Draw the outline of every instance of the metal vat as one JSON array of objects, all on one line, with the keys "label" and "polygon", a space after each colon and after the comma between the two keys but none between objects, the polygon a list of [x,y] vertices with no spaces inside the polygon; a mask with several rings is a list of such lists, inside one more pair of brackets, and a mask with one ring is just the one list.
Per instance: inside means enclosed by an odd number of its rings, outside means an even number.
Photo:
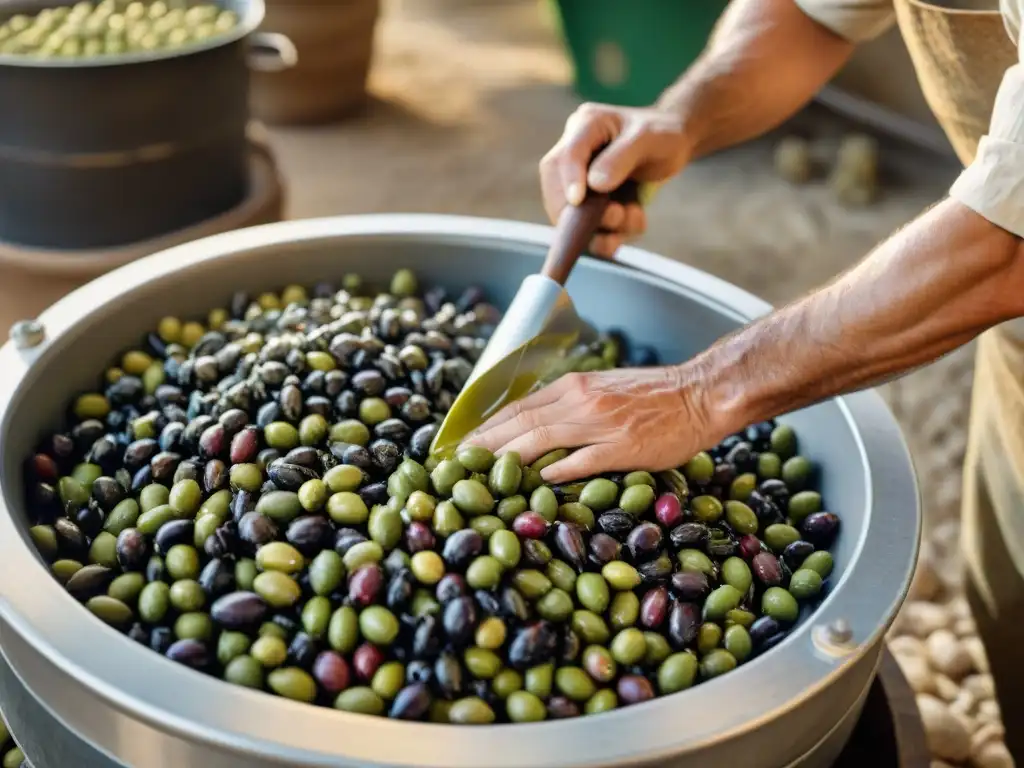
[{"label": "metal vat", "polygon": [[[235,687],[176,665],[127,639],[88,614],[52,579],[30,545],[24,526],[21,461],[39,437],[58,426],[62,404],[92,383],[101,366],[166,314],[200,315],[238,289],[255,291],[291,282],[310,283],[356,270],[372,283],[385,280],[397,267],[413,267],[425,283],[442,282],[454,289],[480,283],[498,304],[508,301],[522,277],[538,269],[552,230],[541,226],[455,217],[394,215],[349,217],[282,223],[215,236],[132,263],[84,286],[41,315],[47,338],[34,349],[0,349],[0,442],[2,446],[0,528],[0,697],[11,726],[37,768],[184,768],[240,768],[336,766],[373,768],[591,768],[602,766],[738,767],[829,766],[849,735],[874,675],[884,634],[906,594],[917,553],[921,515],[911,462],[895,422],[877,394],[861,393],[810,408],[785,418],[799,431],[803,451],[820,463],[824,499],[843,518],[832,591],[815,614],[773,650],[730,673],[685,692],[600,716],[529,725],[463,728],[362,717],[303,705]],[[666,362],[685,359],[769,307],[765,303],[709,275],[638,249],[625,248],[616,265],[585,259],[568,285],[583,315],[656,347]],[[847,629],[850,643],[833,644]]]}]

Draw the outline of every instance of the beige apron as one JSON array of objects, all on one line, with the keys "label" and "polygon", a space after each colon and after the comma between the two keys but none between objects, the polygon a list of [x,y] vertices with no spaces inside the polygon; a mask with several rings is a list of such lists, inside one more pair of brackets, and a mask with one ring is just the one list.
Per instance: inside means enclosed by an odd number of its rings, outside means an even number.
[{"label": "beige apron", "polygon": [[[1024,763],[1024,529],[1024,345],[1018,332],[1001,326],[983,334],[978,343],[967,454],[965,460],[962,511],[962,544],[967,568],[966,591],[990,660],[1002,714],[1006,722],[1007,743],[1018,762]],[[1018,61],[1018,53],[997,10],[959,10],[917,0],[896,0],[897,18],[927,100],[963,163],[968,164],[976,153],[980,137],[987,132],[995,96],[1005,71]],[[994,8],[997,0],[972,6]]]}]

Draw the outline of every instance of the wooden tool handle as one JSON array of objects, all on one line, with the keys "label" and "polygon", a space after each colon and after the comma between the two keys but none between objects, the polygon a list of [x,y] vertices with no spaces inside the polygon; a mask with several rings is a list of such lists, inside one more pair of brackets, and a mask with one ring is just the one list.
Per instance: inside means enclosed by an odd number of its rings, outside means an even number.
[{"label": "wooden tool handle", "polygon": [[609,203],[614,201],[624,204],[636,203],[638,199],[638,186],[636,182],[629,180],[611,194],[594,192],[589,190],[585,199],[579,206],[568,205],[563,209],[556,226],[554,238],[540,273],[560,284],[564,285],[577,261],[599,230],[601,220]]}]

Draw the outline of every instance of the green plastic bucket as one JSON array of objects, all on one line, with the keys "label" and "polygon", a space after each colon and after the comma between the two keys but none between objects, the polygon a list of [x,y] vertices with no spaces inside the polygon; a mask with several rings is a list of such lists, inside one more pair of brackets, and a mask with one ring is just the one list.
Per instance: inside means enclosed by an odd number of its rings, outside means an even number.
[{"label": "green plastic bucket", "polygon": [[704,48],[717,21],[728,4],[727,0],[549,0],[554,6],[555,22],[559,25],[575,67],[575,89],[584,100],[632,106],[649,105],[694,62]]}]

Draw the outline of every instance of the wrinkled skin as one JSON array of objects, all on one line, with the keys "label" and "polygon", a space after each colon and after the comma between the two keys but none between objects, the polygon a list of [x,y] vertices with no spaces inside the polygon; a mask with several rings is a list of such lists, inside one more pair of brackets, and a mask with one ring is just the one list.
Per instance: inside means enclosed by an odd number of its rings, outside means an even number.
[{"label": "wrinkled skin", "polygon": [[701,402],[702,388],[685,386],[683,369],[670,367],[627,369],[568,375],[498,413],[467,441],[499,453],[518,451],[527,464],[553,449],[569,447],[581,449],[544,469],[541,474],[546,482],[557,483],[610,471],[626,471],[645,468],[653,471],[679,467],[713,439],[714,430],[707,420],[708,408]]},{"label": "wrinkled skin", "polygon": [[[589,103],[581,106],[568,118],[562,138],[540,162],[541,187],[546,211],[552,223],[557,222],[564,206],[581,204],[588,187],[599,192],[612,192],[629,179],[644,182],[663,182],[678,173],[689,159],[688,144],[680,116],[672,110],[653,108],[631,108]],[[643,233],[647,225],[645,212],[639,204],[624,205],[613,203],[608,206],[601,224],[602,233],[595,237],[589,251],[594,255],[610,258],[625,240]],[[608,145],[595,159],[594,154],[604,145]]]}]

